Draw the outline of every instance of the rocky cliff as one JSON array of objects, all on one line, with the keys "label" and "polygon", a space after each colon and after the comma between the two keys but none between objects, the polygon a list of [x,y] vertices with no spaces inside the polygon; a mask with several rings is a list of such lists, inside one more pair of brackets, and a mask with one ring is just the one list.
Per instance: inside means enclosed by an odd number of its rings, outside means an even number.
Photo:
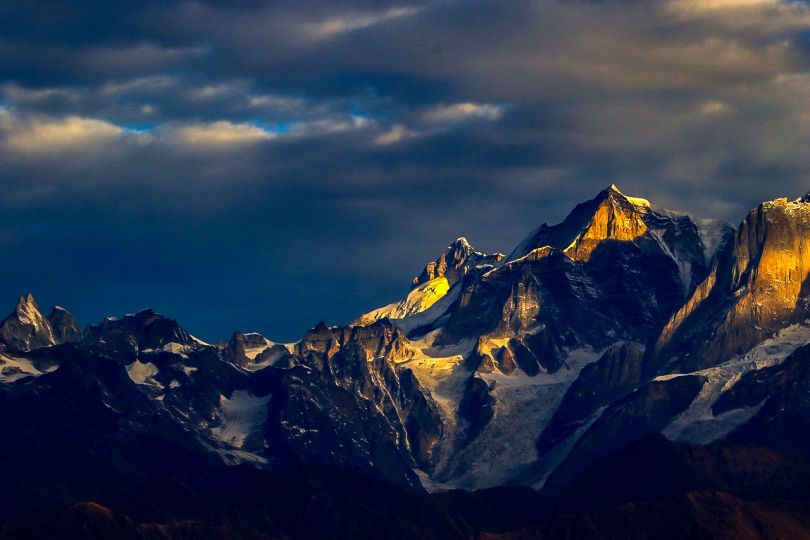
[{"label": "rocky cliff", "polygon": [[[196,468],[230,479],[233,471],[275,475],[311,469],[361,478],[386,494],[402,492],[410,504],[432,508],[443,532],[460,537],[501,522],[494,518],[479,527],[472,516],[455,523],[423,492],[519,485],[540,489],[559,501],[572,500],[571,486],[592,485],[613,466],[631,467],[625,455],[650,459],[648,447],[663,448],[666,469],[688,470],[699,477],[671,492],[696,527],[708,527],[694,501],[707,501],[733,513],[744,507],[775,523],[780,521],[752,501],[748,487],[725,478],[702,482],[699,460],[738,455],[740,470],[756,471],[747,456],[768,456],[774,467],[804,468],[782,454],[810,459],[810,445],[800,433],[807,417],[807,346],[810,341],[807,288],[810,200],[778,200],[754,208],[738,227],[664,209],[609,187],[574,209],[559,225],[541,225],[506,256],[481,254],[460,238],[424,269],[402,300],[372,311],[347,326],[316,325],[296,343],[276,343],[259,334],[236,332],[228,342],[213,346],[196,339],[176,321],[149,310],[106,320],[84,329],[61,307],[44,317],[29,294],[0,326],[0,434],[8,443],[0,456],[9,483],[28,475],[38,479],[7,511],[30,511],[34,501],[53,508],[76,501],[79,492],[115,501],[115,486],[155,480],[163,473],[189,479]],[[542,535],[575,530],[553,516],[541,526],[527,519],[525,534]],[[40,466],[51,461],[67,475],[47,498],[40,493],[50,479]],[[615,509],[631,532],[640,527],[635,510]],[[600,524],[611,520],[601,509],[585,516],[577,509],[574,515]],[[733,490],[732,500],[691,489]],[[634,504],[649,487],[641,482],[627,504]],[[648,510],[665,522],[655,501]],[[106,479],[88,486],[85,477]],[[787,480],[780,484],[796,498]]]}]

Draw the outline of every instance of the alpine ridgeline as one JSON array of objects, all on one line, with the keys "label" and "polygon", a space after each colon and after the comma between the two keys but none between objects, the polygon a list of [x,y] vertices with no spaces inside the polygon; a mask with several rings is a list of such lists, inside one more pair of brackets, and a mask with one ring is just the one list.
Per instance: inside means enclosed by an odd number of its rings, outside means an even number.
[{"label": "alpine ridgeline", "polygon": [[[481,253],[460,237],[415,277],[405,299],[366,313],[344,328],[319,323],[294,344],[275,343],[256,333],[235,333],[228,342],[212,346],[194,338],[174,321],[148,310],[79,330],[74,318],[59,307],[46,319],[29,294],[0,326],[0,439],[0,492],[17,493],[3,507],[18,513],[69,504],[76,488],[115,500],[112,485],[155,477],[158,471],[208,470],[223,465],[258,471],[339,470],[418,493],[453,488],[475,489],[514,484],[535,487],[552,497],[591,482],[598,467],[627,467],[628,454],[643,463],[653,447],[682,465],[690,459],[713,460],[730,454],[716,445],[743,445],[810,459],[810,302],[810,199],[776,200],[753,209],[738,228],[720,220],[702,220],[658,207],[610,187],[575,208],[559,225],[541,225],[507,255]],[[38,463],[70,463],[59,489],[43,489],[53,478]],[[79,480],[88,476],[108,480],[88,487]],[[689,509],[701,506],[688,498]]]}]

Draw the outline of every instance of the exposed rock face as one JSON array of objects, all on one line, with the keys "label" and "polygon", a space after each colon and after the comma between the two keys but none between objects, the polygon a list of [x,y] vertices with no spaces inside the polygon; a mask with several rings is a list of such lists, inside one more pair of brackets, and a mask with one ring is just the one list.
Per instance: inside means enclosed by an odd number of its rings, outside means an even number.
[{"label": "exposed rock face", "polygon": [[529,255],[537,249],[550,248],[562,251],[574,260],[587,261],[595,249],[604,241],[631,242],[642,237],[649,229],[644,219],[650,208],[649,202],[643,199],[629,198],[622,194],[615,185],[611,185],[594,199],[577,206],[561,224],[553,226],[544,224],[525,240],[508,256],[507,263]]},{"label": "exposed rock face", "polygon": [[[810,441],[792,431],[809,417],[805,344],[810,340],[806,297],[809,202],[767,202],[748,216],[736,234],[724,223],[698,220],[624,195],[614,185],[577,207],[560,225],[539,227],[505,259],[478,253],[461,238],[422,272],[407,297],[342,328],[319,323],[294,344],[273,343],[260,334],[236,332],[226,345],[202,344],[172,320],[148,310],[87,328],[79,342],[52,346],[75,338],[79,329],[68,313],[56,309],[46,321],[27,298],[5,324],[0,359],[0,396],[10,427],[2,433],[9,439],[29,428],[16,415],[30,423],[61,400],[73,409],[52,421],[77,424],[73,451],[86,440],[107,441],[112,449],[166,447],[245,470],[296,470],[311,466],[346,471],[393,483],[407,490],[490,487],[512,482],[559,491],[590,468],[648,436],[662,433],[674,441],[759,444],[780,451],[810,456]],[[31,405],[50,398],[41,410]]]},{"label": "exposed rock face", "polygon": [[713,407],[714,414],[721,414],[745,407],[755,408],[756,413],[751,419],[729,435],[727,439],[741,443],[771,448],[792,455],[800,455],[810,459],[810,345],[805,345],[797,350],[781,364],[748,373],[738,383],[722,394]]},{"label": "exposed rock face", "polygon": [[456,239],[434,262],[428,263],[420,275],[413,278],[411,291],[403,300],[384,306],[362,315],[352,325],[367,325],[382,319],[403,319],[424,312],[446,296],[452,288],[466,279],[474,279],[497,265],[503,258],[502,254],[487,255],[476,251],[464,237]]},{"label": "exposed rock face", "polygon": [[624,448],[650,434],[659,432],[667,426],[676,415],[686,409],[701,389],[702,381],[697,376],[682,376],[663,381],[652,381],[626,397],[612,404],[577,442],[564,462],[555,470],[546,483],[546,489],[556,491],[579,475],[598,459]]},{"label": "exposed rock face", "polygon": [[[430,346],[403,363],[430,366],[430,372],[419,368],[415,372],[431,395],[454,396],[441,400],[444,436],[437,442],[435,479],[475,487],[474,470],[486,470],[493,480],[520,474],[525,481],[536,482],[553,469],[603,409],[646,382],[644,364],[645,345],[654,341],[666,323],[708,275],[718,248],[724,246],[734,228],[720,221],[707,222],[656,207],[645,200],[624,195],[613,185],[579,206],[559,225],[543,225],[496,265],[470,268],[443,299],[424,310],[414,309],[405,314],[406,306],[418,304],[410,298],[382,309],[389,313],[402,312],[404,317],[391,317],[408,337],[403,344],[425,342]],[[475,252],[464,242],[457,242],[444,256],[423,271],[420,288],[448,278],[450,268],[457,268]],[[539,452],[536,472],[519,472],[520,466],[506,463],[517,458],[528,471],[532,444],[513,445],[488,465],[482,456],[500,444],[491,439],[521,432],[527,429]],[[444,357],[463,347],[461,356],[456,362],[434,361],[429,357]],[[650,429],[663,429],[673,418],[661,415]],[[589,462],[589,457],[569,466],[571,475]],[[367,324],[380,316],[381,310],[361,323]],[[592,367],[583,361],[603,357]],[[668,394],[661,401],[672,405]]]},{"label": "exposed rock face", "polygon": [[437,278],[444,277],[451,286],[458,282],[471,270],[478,266],[492,266],[504,259],[502,254],[487,255],[475,250],[464,237],[460,237],[448,246],[445,252],[440,255],[435,261],[427,264],[421,273],[413,278],[413,288]]},{"label": "exposed rock face", "polygon": [[626,343],[610,346],[598,361],[584,367],[576,381],[572,384],[545,430],[538,441],[538,448],[541,455],[567,440],[579,429],[587,425],[588,420],[602,407],[606,406],[625,396],[638,387],[642,379],[644,348],[637,343]]},{"label": "exposed rock face", "polygon": [[48,317],[48,322],[50,323],[54,337],[57,343],[73,342],[81,339],[81,330],[77,321],[73,315],[63,308],[59,306],[55,306],[52,310]]},{"label": "exposed rock face", "polygon": [[40,311],[32,294],[21,297],[13,313],[0,323],[0,339],[10,347],[22,351],[55,345],[57,342],[50,324]]},{"label": "exposed rock face", "polygon": [[[699,225],[688,216],[654,208],[645,200],[625,196],[612,185],[592,200],[580,205],[558,226],[543,225],[516,248],[503,265],[468,285],[445,327],[455,335],[483,334],[495,338],[516,337],[537,359],[539,355],[553,360],[538,360],[537,364],[559,364],[562,350],[579,344],[602,348],[620,338],[645,343],[654,338],[669,318],[683,303],[686,297],[707,274],[713,251],[706,246]],[[729,235],[732,228],[720,226],[720,235]]]},{"label": "exposed rock face", "polygon": [[386,320],[366,327],[329,328],[322,324],[313,329],[299,342],[279,373],[281,382],[270,403],[267,433],[268,445],[276,457],[293,462],[314,462],[366,471],[414,487],[420,484],[410,467],[416,466],[429,470],[432,466],[434,448],[443,430],[438,408],[410,369],[400,369],[397,364],[409,358],[412,352],[406,348],[406,337]]},{"label": "exposed rock face", "polygon": [[623,195],[614,184],[591,200],[578,205],[561,224],[551,226],[544,224],[523,241],[507,258],[507,263],[526,257],[542,257],[550,250],[562,251],[574,261],[587,262],[598,248],[607,242],[635,243],[646,253],[655,254],[662,252],[674,260],[680,272],[680,278],[688,292],[697,283],[692,274],[694,269],[698,278],[704,277],[719,239],[712,239],[706,233],[708,228],[721,237],[730,234],[732,227],[721,222],[697,222],[689,216],[654,207],[647,200]]},{"label": "exposed rock face", "polygon": [[781,328],[804,320],[809,313],[807,276],[810,271],[810,205],[804,198],[789,203],[785,198],[761,204],[747,216],[734,236],[733,241],[722,253],[710,275],[697,289],[690,299],[668,322],[657,342],[655,368],[661,370],[684,369],[688,371],[716,365],[746,351]]},{"label": "exposed rock face", "polygon": [[459,405],[459,416],[469,424],[465,434],[466,441],[471,441],[478,436],[494,415],[494,409],[495,399],[490,395],[487,383],[482,379],[478,377],[471,377],[468,381],[462,398]]},{"label": "exposed rock face", "polygon": [[[719,414],[742,407],[753,407],[772,397],[774,393],[790,389],[802,391],[802,386],[808,374],[810,355],[810,345],[806,345],[793,352],[783,363],[746,373],[739,382],[723,393],[714,404],[712,409],[715,414]],[[810,399],[801,399],[792,405],[799,407],[810,407]]]},{"label": "exposed rock face", "polygon": [[226,356],[229,360],[236,364],[244,367],[255,361],[257,356],[263,353],[273,345],[272,343],[260,334],[256,333],[248,333],[234,332],[225,350]]},{"label": "exposed rock face", "polygon": [[107,318],[99,324],[88,327],[83,337],[83,341],[98,353],[126,361],[134,360],[138,355],[138,351],[151,350],[161,350],[167,347],[171,348],[175,344],[180,347],[197,345],[197,341],[174,320],[161,316],[149,308],[133,315],[129,314],[121,318]]}]

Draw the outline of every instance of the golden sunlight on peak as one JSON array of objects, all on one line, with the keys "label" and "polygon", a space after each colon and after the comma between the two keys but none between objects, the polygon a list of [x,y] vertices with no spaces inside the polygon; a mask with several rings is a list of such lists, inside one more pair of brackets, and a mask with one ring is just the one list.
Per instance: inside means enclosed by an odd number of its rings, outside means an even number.
[{"label": "golden sunlight on peak", "polygon": [[[641,216],[632,210],[627,211],[619,205],[607,204],[602,204],[596,211],[587,227],[564,251],[572,260],[587,261],[598,246],[605,240],[632,241],[644,235],[648,229]],[[624,197],[635,206],[649,207],[649,202],[643,199]],[[610,188],[621,194],[613,184]]]}]

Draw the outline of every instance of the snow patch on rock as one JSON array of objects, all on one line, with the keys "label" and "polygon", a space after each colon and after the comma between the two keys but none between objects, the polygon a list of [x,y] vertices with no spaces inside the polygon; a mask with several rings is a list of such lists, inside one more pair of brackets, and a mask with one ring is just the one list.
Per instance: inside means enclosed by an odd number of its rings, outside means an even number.
[{"label": "snow patch on rock", "polygon": [[434,303],[426,310],[412,315],[402,319],[395,319],[390,321],[407,335],[409,335],[418,328],[434,324],[447,314],[450,307],[460,298],[462,290],[461,284],[456,284],[441,298]]},{"label": "snow patch on rock", "polygon": [[37,376],[42,374],[43,372],[37,369],[28,359],[22,358],[16,358],[4,355],[0,355],[0,382],[5,383],[10,383],[28,376]]},{"label": "snow patch on rock", "polygon": [[691,218],[697,226],[699,236],[704,247],[704,258],[707,265],[729,237],[729,232],[733,229],[732,225],[724,220],[718,219],[703,219]]},{"label": "snow patch on rock", "polygon": [[480,489],[504,484],[520,476],[538,462],[536,440],[551,419],[567,391],[585,365],[598,360],[602,353],[585,347],[573,350],[568,354],[565,366],[553,373],[541,373],[532,377],[518,370],[508,375],[497,372],[479,375],[491,387],[491,395],[495,398],[493,418],[470,444],[458,451],[459,437],[463,435],[463,426],[457,425],[457,409],[468,377],[455,376],[446,380],[454,387],[442,389],[437,400],[442,407],[453,410],[448,416],[453,423],[447,426],[447,437],[441,444],[449,447],[449,454],[439,466],[431,481],[425,485],[430,489]]},{"label": "snow patch on rock", "polygon": [[155,386],[161,389],[163,385],[153,378],[159,373],[159,368],[151,362],[143,363],[137,360],[126,366],[126,370],[129,377],[135,384]]},{"label": "snow patch on rock", "polygon": [[258,397],[246,390],[238,390],[233,392],[231,399],[221,394],[220,399],[220,410],[219,414],[221,422],[218,426],[211,429],[211,434],[215,439],[231,448],[240,450],[248,446],[249,439],[258,434],[267,419],[267,407],[272,395]]},{"label": "snow patch on rock", "polygon": [[706,381],[698,395],[689,407],[675,418],[662,433],[671,440],[700,444],[707,444],[723,437],[753,417],[762,405],[729,411],[717,416],[713,414],[712,407],[722,394],[739,382],[743,375],[749,372],[780,364],[799,347],[810,343],[810,327],[806,323],[802,325],[796,324],[781,330],[775,336],[764,341],[745,354],[714,367],[686,374],[674,374],[659,376],[654,380],[664,380],[687,375],[695,375],[704,377]]},{"label": "snow patch on rock", "polygon": [[450,283],[446,277],[440,276],[426,282],[411,290],[405,299],[382,307],[365,314],[357,319],[357,324],[365,325],[384,318],[393,319],[403,319],[423,312],[428,309],[447,294],[450,289]]}]

